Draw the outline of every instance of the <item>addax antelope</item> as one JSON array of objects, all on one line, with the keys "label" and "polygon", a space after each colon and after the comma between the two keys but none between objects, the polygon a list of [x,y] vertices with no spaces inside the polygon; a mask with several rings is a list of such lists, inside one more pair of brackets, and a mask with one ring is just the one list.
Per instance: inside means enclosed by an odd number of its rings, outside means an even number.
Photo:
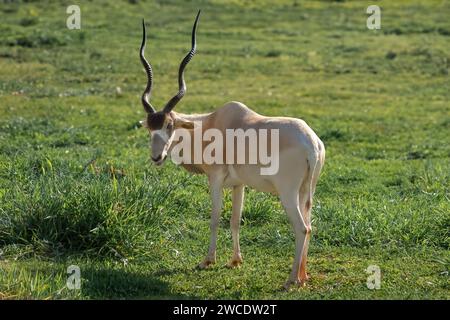
[{"label": "addax antelope", "polygon": [[[303,120],[285,117],[268,117],[260,115],[239,102],[229,102],[212,113],[191,115],[175,112],[174,108],[187,92],[184,77],[184,69],[196,52],[196,30],[200,14],[199,10],[195,20],[192,31],[192,47],[181,63],[178,76],[179,92],[171,98],[161,111],[156,111],[149,101],[151,95],[153,78],[152,67],[144,56],[146,41],[146,28],[143,20],[143,36],[140,52],[140,59],[147,74],[147,85],[142,96],[142,103],[148,117],[140,123],[149,130],[151,137],[151,158],[156,165],[161,165],[183,140],[176,138],[179,132],[187,132],[191,141],[195,140],[195,134],[203,134],[211,130],[220,135],[226,136],[229,130],[277,131],[278,135],[267,140],[268,149],[277,152],[278,170],[269,174],[262,174],[261,168],[267,168],[267,163],[236,163],[227,158],[231,151],[243,152],[249,157],[252,151],[249,143],[243,150],[239,149],[230,150],[223,146],[223,150],[216,150],[217,156],[225,161],[206,161],[182,162],[178,163],[190,172],[205,174],[208,178],[212,205],[210,229],[211,233],[208,252],[205,259],[198,266],[205,269],[216,262],[216,246],[220,213],[222,208],[222,196],[223,188],[232,188],[232,207],[231,226],[233,245],[233,255],[227,266],[234,267],[239,265],[243,262],[239,242],[239,231],[244,194],[244,187],[248,186],[257,190],[278,195],[295,232],[295,256],[291,273],[285,286],[287,289],[292,284],[301,285],[308,279],[306,268],[307,255],[311,229],[311,216],[312,200],[318,179],[325,160],[325,149],[323,143],[314,132]],[[193,154],[198,152],[191,143],[190,149],[182,151]],[[200,146],[201,155],[207,145],[203,140]],[[278,148],[272,146],[275,141]]]}]

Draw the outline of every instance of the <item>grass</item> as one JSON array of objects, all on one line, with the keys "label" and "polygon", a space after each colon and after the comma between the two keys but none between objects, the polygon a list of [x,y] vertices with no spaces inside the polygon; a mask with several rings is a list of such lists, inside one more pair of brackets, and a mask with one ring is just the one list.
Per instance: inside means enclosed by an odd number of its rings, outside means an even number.
[{"label": "grass", "polygon": [[[450,162],[448,62],[449,58],[450,4],[445,1],[380,1],[383,28],[374,32],[366,28],[368,1],[231,1],[214,0],[189,2],[165,1],[81,1],[82,30],[65,29],[66,3],[54,1],[31,2],[11,1],[0,6],[0,299],[200,298],[243,299],[449,299]],[[148,53],[155,71],[154,105],[161,106],[175,93],[177,67],[189,45],[190,27],[197,8],[203,8],[198,34],[198,54],[186,70],[188,93],[177,109],[184,112],[208,112],[230,100],[239,100],[261,114],[299,117],[307,121],[325,143],[328,157],[315,197],[309,267],[311,280],[306,288],[284,292],[280,290],[290,270],[294,249],[293,234],[277,198],[247,189],[241,232],[244,265],[235,271],[222,267],[231,256],[231,234],[229,230],[231,195],[227,190],[218,243],[218,265],[202,272],[194,269],[207,252],[210,204],[205,176],[191,176],[171,163],[157,169],[149,163],[148,135],[137,123],[145,116],[139,98],[146,81],[137,56],[141,37],[140,19],[146,17],[149,36]],[[82,277],[81,291],[66,288],[68,265],[79,265]],[[368,265],[379,265],[382,279],[380,290],[367,290]]]}]

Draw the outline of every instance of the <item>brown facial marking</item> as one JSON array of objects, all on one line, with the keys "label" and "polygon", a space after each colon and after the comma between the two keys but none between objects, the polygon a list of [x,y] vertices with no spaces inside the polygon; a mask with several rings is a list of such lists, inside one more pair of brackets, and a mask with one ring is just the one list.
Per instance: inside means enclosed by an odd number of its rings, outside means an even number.
[{"label": "brown facial marking", "polygon": [[149,129],[152,130],[157,130],[161,129],[166,121],[169,117],[168,115],[162,112],[156,112],[158,113],[148,114],[147,119],[147,124]]}]

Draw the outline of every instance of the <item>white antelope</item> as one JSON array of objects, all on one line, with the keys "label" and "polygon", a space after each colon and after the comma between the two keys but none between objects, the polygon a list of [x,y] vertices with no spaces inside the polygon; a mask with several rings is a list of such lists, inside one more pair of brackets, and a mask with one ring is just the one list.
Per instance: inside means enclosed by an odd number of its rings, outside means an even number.
[{"label": "white antelope", "polygon": [[[265,129],[269,130],[278,129],[279,135],[279,169],[274,175],[261,175],[262,164],[231,164],[181,163],[190,172],[207,174],[212,205],[210,229],[211,233],[209,249],[205,259],[199,264],[199,268],[206,268],[216,262],[216,248],[219,220],[222,207],[222,198],[223,188],[232,188],[232,205],[231,228],[233,244],[233,255],[228,264],[229,268],[238,266],[243,262],[239,242],[239,232],[245,185],[260,191],[268,192],[278,195],[295,232],[295,256],[291,273],[285,287],[289,288],[290,284],[303,285],[308,278],[306,270],[307,253],[311,229],[311,216],[312,199],[325,158],[325,149],[323,143],[314,132],[303,120],[285,117],[266,117],[255,112],[238,102],[229,102],[214,112],[206,114],[187,115],[173,111],[176,104],[181,100],[185,93],[184,69],[195,53],[196,49],[196,31],[200,10],[195,19],[192,31],[192,47],[181,63],[178,77],[179,91],[165,106],[161,111],[156,112],[149,101],[151,95],[153,76],[151,66],[144,56],[146,41],[146,29],[143,21],[143,38],[140,50],[140,58],[148,77],[147,85],[142,96],[142,102],[148,117],[140,123],[148,129],[151,136],[151,157],[156,165],[160,166],[177,143],[175,137],[178,130],[183,128],[194,134],[194,123],[200,123],[202,132],[214,128],[225,134],[226,129]],[[224,158],[227,150],[223,150]]]}]

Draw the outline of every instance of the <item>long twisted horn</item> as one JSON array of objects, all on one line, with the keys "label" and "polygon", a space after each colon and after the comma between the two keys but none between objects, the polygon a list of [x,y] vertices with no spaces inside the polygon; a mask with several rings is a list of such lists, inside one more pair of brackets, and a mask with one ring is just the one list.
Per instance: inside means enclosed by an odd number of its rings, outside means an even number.
[{"label": "long twisted horn", "polygon": [[155,113],[155,109],[152,106],[149,101],[151,94],[153,79],[153,75],[152,68],[150,64],[146,59],[144,56],[144,54],[146,43],[146,33],[145,22],[143,18],[142,22],[143,30],[143,36],[142,43],[140,49],[140,59],[145,69],[147,76],[147,85],[143,93],[141,100],[144,108],[147,113],[152,114],[150,113]]},{"label": "long twisted horn", "polygon": [[201,10],[199,10],[194,23],[192,31],[192,47],[188,54],[184,58],[181,63],[179,69],[178,84],[179,82],[179,91],[176,95],[172,97],[166,105],[163,110],[165,113],[169,113],[175,106],[183,97],[186,91],[186,85],[184,79],[184,70],[186,66],[190,61],[194,55],[196,51],[196,31],[197,25]]}]

